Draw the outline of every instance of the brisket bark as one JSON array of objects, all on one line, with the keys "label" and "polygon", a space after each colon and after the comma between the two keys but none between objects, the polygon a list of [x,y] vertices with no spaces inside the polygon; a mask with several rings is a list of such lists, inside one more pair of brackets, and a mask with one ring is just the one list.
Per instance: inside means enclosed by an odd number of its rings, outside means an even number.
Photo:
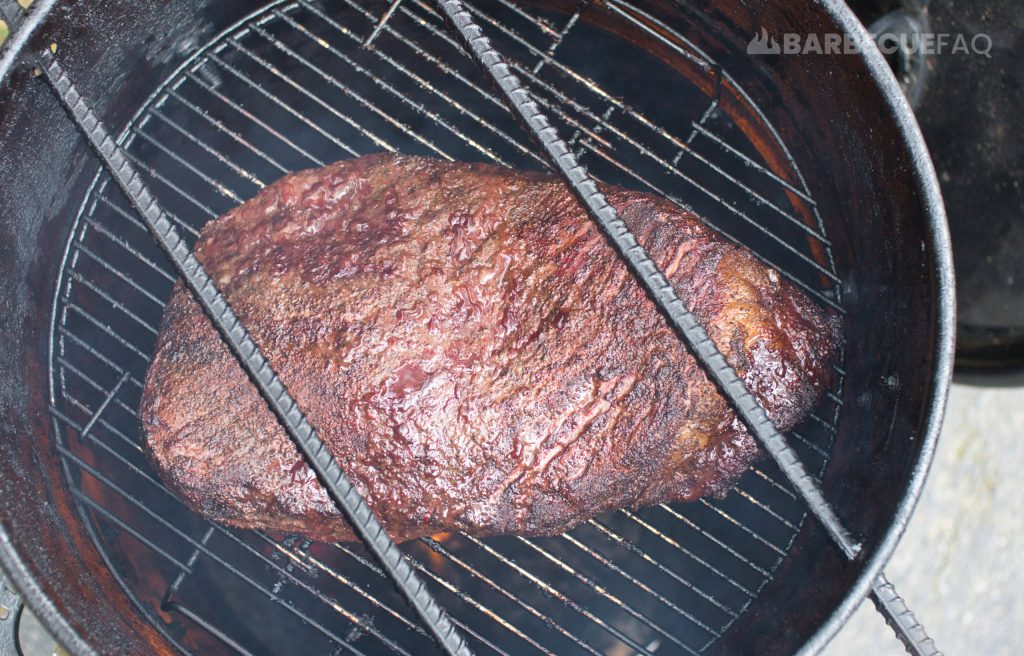
[{"label": "brisket bark", "polygon": [[[408,156],[372,155],[286,176],[204,228],[195,251],[326,443],[396,541],[453,529],[477,535],[558,533],[603,511],[724,494],[758,454],[754,441],[558,178],[488,165],[452,163]],[[351,530],[191,296],[179,283],[166,309],[143,394],[141,415],[150,457],[164,479],[192,508],[212,519],[237,526],[301,534],[317,540],[352,540]],[[745,250],[725,242],[693,215],[654,195],[608,186],[608,197],[782,431],[808,414],[828,386],[838,327],[833,319]]]}]

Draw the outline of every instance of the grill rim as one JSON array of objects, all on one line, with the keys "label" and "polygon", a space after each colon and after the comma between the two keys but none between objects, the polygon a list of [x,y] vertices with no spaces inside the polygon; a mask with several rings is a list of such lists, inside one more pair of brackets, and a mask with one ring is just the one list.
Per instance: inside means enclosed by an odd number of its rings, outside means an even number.
[{"label": "grill rim", "polygon": [[893,73],[865,27],[842,0],[822,0],[822,7],[835,22],[861,45],[861,56],[892,115],[917,170],[918,188],[927,216],[930,259],[933,263],[932,271],[937,275],[936,337],[932,354],[935,367],[928,403],[928,421],[920,440],[917,459],[889,528],[853,585],[849,587],[843,600],[798,652],[798,656],[811,656],[820,653],[866,598],[874,582],[890,559],[912,516],[926,481],[936,450],[943,422],[953,371],[956,317],[955,285],[950,236],[938,178],[916,118]]},{"label": "grill rim", "polygon": [[[953,340],[952,323],[954,315],[951,260],[949,256],[949,239],[936,178],[914,118],[904,100],[891,98],[898,90],[878,52],[872,47],[864,50],[863,56],[890,109],[894,110],[894,119],[905,142],[900,148],[909,150],[914,166],[927,225],[930,229],[930,259],[939,269],[935,286],[936,314],[936,334],[935,347],[931,353],[935,366],[928,402],[922,410],[927,412],[927,426],[921,437],[915,467],[898,504],[896,516],[883,540],[855,586],[850,588],[845,601],[804,647],[820,649],[842,624],[862,598],[853,593],[870,585],[869,573],[880,568],[888,558],[903,531],[915,504],[931,462],[941,423],[952,367]],[[0,560],[35,609],[44,609],[40,617],[67,645],[84,645],[83,653],[93,653],[66,619],[58,613],[52,601],[43,593],[38,581],[33,578],[25,560],[10,547],[0,550]],[[839,0],[826,0],[821,5],[839,25],[851,33],[863,36],[863,28]],[[9,546],[12,542],[5,528],[0,525],[0,535]]]}]

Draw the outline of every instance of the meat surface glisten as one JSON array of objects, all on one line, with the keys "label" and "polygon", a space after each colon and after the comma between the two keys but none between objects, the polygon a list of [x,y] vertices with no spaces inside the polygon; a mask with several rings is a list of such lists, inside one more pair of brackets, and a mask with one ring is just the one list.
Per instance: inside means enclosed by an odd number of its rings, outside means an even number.
[{"label": "meat surface glisten", "polygon": [[[195,249],[198,256],[343,468],[398,542],[446,530],[478,535],[559,533],[603,511],[724,494],[757,456],[756,444],[559,178],[493,166],[379,153],[289,175],[203,228]],[[149,456],[170,488],[205,517],[236,526],[299,534],[321,541],[353,540],[351,530],[197,304],[179,282],[164,313],[155,354],[144,385],[141,414]],[[725,241],[690,213],[655,195],[606,186],[607,196],[781,430],[787,430],[808,414],[828,387],[839,327],[836,320],[747,251]]]}]

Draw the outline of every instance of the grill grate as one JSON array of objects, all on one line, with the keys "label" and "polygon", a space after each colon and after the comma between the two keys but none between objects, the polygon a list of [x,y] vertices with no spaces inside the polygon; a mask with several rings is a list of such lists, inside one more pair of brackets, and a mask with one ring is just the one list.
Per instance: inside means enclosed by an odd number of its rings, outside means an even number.
[{"label": "grill grate", "polygon": [[[214,645],[246,653],[293,649],[298,641],[315,653],[418,653],[425,636],[368,555],[355,546],[313,544],[211,525],[188,512],[149,472],[135,410],[160,315],[174,278],[144,227],[102,173],[86,198],[69,251],[53,320],[53,412],[70,481],[109,566],[138,604],[183,650],[204,653]],[[345,0],[326,5],[302,1],[270,4],[200,51],[144,105],[120,140],[185,236],[285,172],[380,149],[538,168],[539,161],[497,98],[485,88],[434,12],[424,3],[404,2],[368,51],[358,47],[384,7]],[[773,468],[748,473],[727,499],[604,515],[561,537],[536,539],[436,536],[406,546],[415,566],[478,653],[702,653],[729,628],[772,575],[804,520],[803,509]],[[594,47],[625,46],[587,24],[585,12],[609,11],[641,28],[653,21],[622,2],[588,6],[569,17],[532,13],[506,1],[475,11],[589,168],[601,179],[650,189],[670,198],[682,197],[724,233],[757,249],[759,255],[822,301],[842,310],[827,239],[812,199],[793,166],[772,171],[718,108],[721,93],[740,94],[724,72],[684,41],[657,36],[707,72],[711,97],[680,78],[669,104],[636,109],[619,98],[638,97],[628,80],[609,79],[592,63]],[[800,456],[813,472],[823,470],[838,416],[842,369],[838,385],[821,410],[794,435]],[[664,66],[633,51],[644,67]]]}]

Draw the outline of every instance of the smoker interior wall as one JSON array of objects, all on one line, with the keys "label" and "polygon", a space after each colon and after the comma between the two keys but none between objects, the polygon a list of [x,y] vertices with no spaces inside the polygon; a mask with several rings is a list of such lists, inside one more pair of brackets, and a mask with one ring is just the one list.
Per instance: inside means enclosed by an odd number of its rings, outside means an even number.
[{"label": "smoker interior wall", "polygon": [[935,236],[945,230],[942,208],[925,196],[928,185],[935,184],[928,165],[909,154],[898,123],[914,124],[908,109],[885,95],[862,58],[849,55],[756,57],[752,68],[745,44],[763,27],[770,35],[838,32],[832,16],[840,2],[810,9],[802,3],[755,3],[747,7],[732,3],[717,13],[729,15],[724,21],[705,7],[693,13],[694,30],[710,21],[731,26],[730,39],[712,53],[764,109],[806,176],[832,242],[843,290],[847,350],[843,414],[823,488],[845,524],[866,546],[858,562],[847,563],[827,537],[808,519],[791,553],[744,617],[745,630],[730,632],[722,642],[722,653],[788,653],[807,640],[836,609],[890,530],[902,531],[903,517],[897,504],[928,459],[920,461],[926,435],[935,427],[933,411],[941,413],[946,380],[934,374],[947,368],[952,297],[948,288],[951,274],[943,245]]},{"label": "smoker interior wall", "polygon": [[[44,83],[33,79],[27,64],[14,68],[0,92],[0,239],[3,255],[0,259],[0,437],[0,521],[5,544],[0,548],[4,566],[29,602],[62,642],[84,654],[90,645],[98,653],[170,653],[171,647],[151,626],[141,620],[103,564],[76,511],[55,450],[47,411],[49,324],[57,275],[74,215],[98,166]],[[60,56],[85,97],[92,99],[98,115],[117,131],[159,80],[165,78],[187,54],[249,9],[248,2],[138,2],[125,0],[99,3],[61,2],[29,45],[38,49],[56,42]]]}]

